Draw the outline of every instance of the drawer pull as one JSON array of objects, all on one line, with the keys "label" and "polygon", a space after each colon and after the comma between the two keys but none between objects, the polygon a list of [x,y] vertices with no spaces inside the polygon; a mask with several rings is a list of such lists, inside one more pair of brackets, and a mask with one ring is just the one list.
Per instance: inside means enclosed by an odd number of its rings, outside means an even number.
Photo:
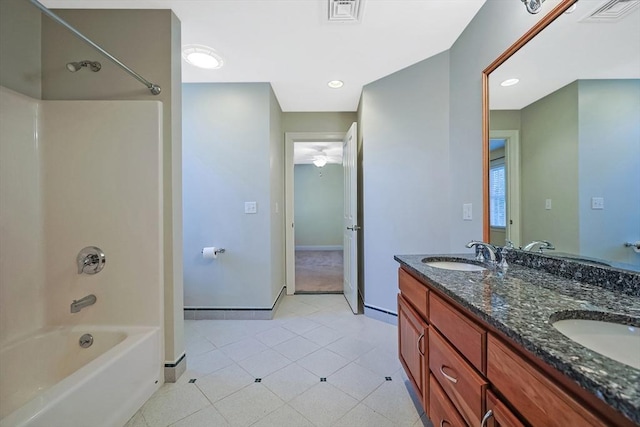
[{"label": "drawer pull", "polygon": [[485,427],[487,422],[493,415],[493,414],[492,410],[488,410],[484,416],[482,420],[481,425],[480,427]]},{"label": "drawer pull", "polygon": [[454,384],[458,382],[458,379],[449,375],[444,372],[445,365],[442,365],[440,369],[440,371],[443,376]]},{"label": "drawer pull", "polygon": [[420,342],[423,338],[424,340],[424,331],[419,337],[417,341],[417,349],[421,356],[425,356],[425,355],[421,350],[420,346]]},{"label": "drawer pull", "polygon": [[451,424],[448,420],[443,420],[445,419],[441,420],[440,425],[440,427],[444,427],[445,423],[448,425],[452,425]]}]

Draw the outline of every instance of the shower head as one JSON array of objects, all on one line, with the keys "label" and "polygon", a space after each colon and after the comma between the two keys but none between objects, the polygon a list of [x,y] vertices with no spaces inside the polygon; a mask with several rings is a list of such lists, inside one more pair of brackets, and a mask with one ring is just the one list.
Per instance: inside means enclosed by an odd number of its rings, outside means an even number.
[{"label": "shower head", "polygon": [[96,72],[100,71],[101,67],[100,63],[96,61],[91,61],[86,60],[79,62],[70,62],[66,64],[66,68],[71,72],[75,72],[79,71],[82,67],[88,67],[91,71]]},{"label": "shower head", "polygon": [[75,72],[80,70],[83,67],[77,62],[71,62],[66,64],[67,69],[71,72]]}]

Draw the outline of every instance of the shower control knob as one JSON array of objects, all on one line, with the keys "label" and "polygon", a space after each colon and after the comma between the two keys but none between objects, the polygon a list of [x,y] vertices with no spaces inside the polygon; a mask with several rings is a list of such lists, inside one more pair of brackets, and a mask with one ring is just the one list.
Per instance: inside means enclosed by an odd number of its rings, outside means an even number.
[{"label": "shower control knob", "polygon": [[106,256],[100,248],[93,246],[89,246],[82,249],[79,253],[77,257],[78,275],[83,273],[92,275],[98,273],[103,269],[106,262]]}]

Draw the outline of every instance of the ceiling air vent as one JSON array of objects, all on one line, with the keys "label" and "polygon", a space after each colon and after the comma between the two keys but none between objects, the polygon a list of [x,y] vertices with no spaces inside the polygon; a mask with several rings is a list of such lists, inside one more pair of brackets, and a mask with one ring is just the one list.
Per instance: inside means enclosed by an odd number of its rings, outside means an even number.
[{"label": "ceiling air vent", "polygon": [[579,21],[582,22],[611,22],[619,20],[631,12],[640,5],[640,0],[608,0],[595,10],[584,18]]},{"label": "ceiling air vent", "polygon": [[329,21],[340,22],[359,21],[362,8],[362,0],[329,0],[329,10],[328,17]]}]

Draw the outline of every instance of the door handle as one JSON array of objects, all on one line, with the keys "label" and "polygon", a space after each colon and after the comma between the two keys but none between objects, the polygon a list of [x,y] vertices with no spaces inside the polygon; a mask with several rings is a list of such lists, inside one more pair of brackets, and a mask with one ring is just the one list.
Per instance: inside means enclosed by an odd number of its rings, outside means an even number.
[{"label": "door handle", "polygon": [[363,228],[357,225],[352,226],[354,227],[346,227],[348,230],[357,231],[362,229]]}]

